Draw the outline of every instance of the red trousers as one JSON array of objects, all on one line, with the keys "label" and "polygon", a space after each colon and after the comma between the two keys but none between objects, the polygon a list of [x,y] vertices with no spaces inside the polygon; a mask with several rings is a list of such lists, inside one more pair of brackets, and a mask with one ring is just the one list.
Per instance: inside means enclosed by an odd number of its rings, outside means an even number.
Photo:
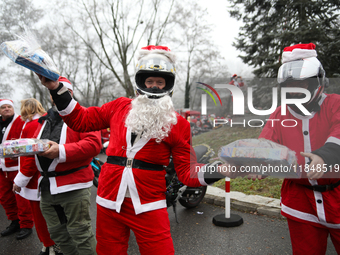
[{"label": "red trousers", "polygon": [[293,252],[294,255],[306,255],[304,254],[313,255],[321,255],[326,253],[327,247],[327,239],[330,234],[330,236],[333,244],[338,254],[340,254],[340,229],[336,229],[319,227],[306,223],[299,222],[291,219],[287,218],[289,229],[292,246]]},{"label": "red trousers", "polygon": [[53,240],[50,238],[50,234],[48,231],[47,225],[45,220],[42,214],[40,207],[40,201],[31,201],[30,199],[30,204],[32,209],[34,220],[36,231],[39,239],[43,244],[45,247],[49,247],[54,245],[55,244]]},{"label": "red trousers", "polygon": [[32,228],[34,224],[33,221],[33,217],[29,201],[17,194],[14,194],[12,190],[13,186],[13,181],[18,171],[5,171],[5,172],[0,169],[0,203],[3,207],[6,213],[8,220],[12,220],[11,221],[19,219],[21,229],[22,228]]},{"label": "red trousers", "polygon": [[120,255],[127,254],[129,235],[130,237],[130,228],[134,233],[139,247],[140,255],[170,255],[174,255],[174,249],[170,231],[170,224],[166,208],[143,213],[136,215],[130,198],[125,198],[120,213],[97,205],[97,225],[96,229],[97,247],[97,254],[100,255],[115,254]]}]

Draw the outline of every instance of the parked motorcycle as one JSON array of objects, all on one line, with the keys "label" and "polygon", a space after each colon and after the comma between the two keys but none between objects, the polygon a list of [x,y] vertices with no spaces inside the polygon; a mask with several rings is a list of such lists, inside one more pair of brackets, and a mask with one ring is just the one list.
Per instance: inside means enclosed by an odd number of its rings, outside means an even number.
[{"label": "parked motorcycle", "polygon": [[191,130],[192,136],[194,136],[213,130],[213,125],[212,127],[211,123],[206,120],[200,123],[202,124],[198,126],[194,123],[191,123]]},{"label": "parked motorcycle", "polygon": [[[165,178],[167,187],[166,194],[167,207],[173,207],[177,223],[177,216],[176,211],[177,201],[183,206],[187,208],[193,208],[199,205],[199,204],[203,199],[206,193],[207,188],[206,186],[196,187],[189,187],[185,185],[179,181],[175,170],[173,162],[171,157],[170,164],[165,168],[166,174]],[[212,157],[215,153],[211,147],[205,144],[201,144],[194,147],[198,163],[207,164]]]}]

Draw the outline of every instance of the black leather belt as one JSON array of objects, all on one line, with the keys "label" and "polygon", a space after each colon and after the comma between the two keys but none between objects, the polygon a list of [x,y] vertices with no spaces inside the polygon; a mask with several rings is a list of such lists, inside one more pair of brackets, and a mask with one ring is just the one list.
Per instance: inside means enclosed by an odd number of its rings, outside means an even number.
[{"label": "black leather belt", "polygon": [[337,182],[332,184],[326,185],[312,185],[314,186],[302,185],[311,190],[312,190],[316,191],[321,192],[329,191],[334,189],[340,185],[340,181]]},{"label": "black leather belt", "polygon": [[65,171],[55,172],[57,171],[45,172],[47,171],[41,172],[40,172],[43,177],[48,177],[46,178],[53,177],[62,176],[67,175],[73,173],[77,171],[85,168],[89,166],[87,165],[85,166],[83,166],[76,168]]},{"label": "black leather belt", "polygon": [[117,156],[108,156],[107,161],[107,163],[112,164],[128,167],[146,170],[151,170],[160,171],[164,170],[164,166],[163,165],[159,165],[146,162],[136,159],[123,157]]}]

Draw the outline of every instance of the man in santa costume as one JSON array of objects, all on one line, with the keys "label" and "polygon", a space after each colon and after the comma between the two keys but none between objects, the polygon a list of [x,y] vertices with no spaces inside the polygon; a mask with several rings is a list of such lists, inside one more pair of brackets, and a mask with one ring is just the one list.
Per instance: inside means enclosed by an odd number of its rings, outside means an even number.
[{"label": "man in santa costume", "polygon": [[[285,48],[282,57],[282,64],[278,72],[278,82],[282,88],[301,88],[308,89],[311,95],[310,100],[302,105],[312,114],[310,115],[305,114],[295,105],[288,105],[286,109],[286,115],[281,115],[281,106],[269,118],[279,120],[275,123],[288,119],[296,120],[296,127],[284,127],[280,125],[273,125],[268,122],[260,136],[286,146],[295,151],[298,158],[298,164],[302,166],[302,179],[284,179],[281,191],[281,214],[287,218],[293,250],[293,254],[325,254],[327,246],[327,239],[329,234],[338,254],[340,254],[340,182],[339,173],[340,155],[340,95],[323,93],[324,88],[327,81],[323,67],[318,59],[314,44],[300,44]],[[289,98],[305,98],[303,93],[289,93]]]},{"label": "man in santa costume", "polygon": [[[48,111],[46,116],[39,118],[40,125],[37,129],[33,137],[40,139],[48,139],[50,146],[48,150],[33,157],[26,157],[18,175],[15,179],[14,190],[19,191],[23,187],[27,187],[38,169],[41,175],[38,182],[41,194],[40,205],[41,211],[46,221],[49,233],[52,240],[60,247],[63,254],[82,255],[95,255],[96,243],[95,237],[92,231],[90,214],[89,210],[90,206],[90,190],[93,183],[94,174],[90,164],[93,157],[99,154],[101,147],[101,139],[100,132],[90,132],[82,133],[74,131],[65,124],[54,106]],[[69,80],[64,77],[60,77],[59,81],[64,87],[68,91],[73,95],[73,87]],[[55,247],[49,247],[49,249],[43,249],[41,254],[50,254],[55,253]]]},{"label": "man in santa costume", "polygon": [[238,82],[238,78],[237,74],[234,74],[231,78],[230,82],[228,83],[231,85],[233,85],[237,87],[240,87]]},{"label": "man in santa costume", "polygon": [[171,235],[165,195],[166,189],[164,166],[169,164],[169,159],[171,154],[180,181],[189,186],[195,186],[206,185],[224,177],[215,171],[216,164],[208,168],[202,164],[197,164],[195,154],[190,144],[190,123],[175,112],[171,98],[175,83],[175,56],[167,47],[149,45],[140,51],[135,78],[137,98],[133,99],[126,98],[120,98],[105,104],[101,107],[94,107],[84,108],[77,103],[65,89],[63,85],[57,82],[49,81],[40,75],[41,82],[49,89],[61,115],[65,121],[73,129],[82,132],[110,128],[110,142],[106,151],[108,158],[101,171],[97,195],[97,224],[96,233],[98,254],[127,254],[130,229],[134,232],[141,254],[155,255],[164,254],[175,254]]},{"label": "man in santa costume", "polygon": [[[33,221],[33,217],[30,206],[29,201],[19,195],[12,192],[13,181],[18,172],[18,158],[1,158],[0,171],[0,202],[6,213],[8,220],[12,221],[10,225],[5,230],[1,232],[1,236],[8,236],[20,230],[16,237],[18,240],[26,238],[32,233]],[[0,113],[1,117],[0,122],[0,139],[1,143],[7,140],[11,140],[18,139],[20,136],[24,122],[19,115],[14,112],[14,105],[12,100],[2,99],[0,102]]]}]

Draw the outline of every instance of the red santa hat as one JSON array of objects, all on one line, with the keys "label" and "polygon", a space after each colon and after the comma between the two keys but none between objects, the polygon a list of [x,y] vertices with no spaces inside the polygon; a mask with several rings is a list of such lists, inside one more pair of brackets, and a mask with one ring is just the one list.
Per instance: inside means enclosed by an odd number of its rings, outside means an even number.
[{"label": "red santa hat", "polygon": [[287,47],[285,47],[283,52],[282,55],[282,63],[284,63],[300,59],[303,59],[317,56],[317,53],[315,49],[315,44],[311,43],[307,44],[299,44]]},{"label": "red santa hat", "polygon": [[8,99],[0,99],[0,107],[3,105],[7,104],[12,106],[13,108],[14,106],[13,101]]},{"label": "red santa hat", "polygon": [[145,56],[151,54],[159,54],[164,55],[170,59],[173,64],[176,60],[176,57],[174,53],[173,54],[167,46],[160,46],[148,45],[150,46],[142,47],[140,50],[137,59],[139,60]]},{"label": "red santa hat", "polygon": [[60,76],[58,80],[60,82],[66,87],[70,90],[72,90],[73,92],[73,87],[70,81],[66,78],[62,76]]}]

